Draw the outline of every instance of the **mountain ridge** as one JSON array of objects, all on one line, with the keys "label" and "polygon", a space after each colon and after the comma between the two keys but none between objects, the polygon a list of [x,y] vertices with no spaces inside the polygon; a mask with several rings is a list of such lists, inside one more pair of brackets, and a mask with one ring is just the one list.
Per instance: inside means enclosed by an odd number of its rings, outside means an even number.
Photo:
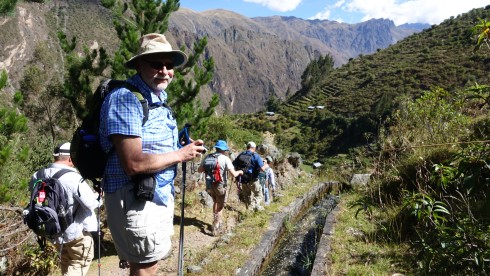
[{"label": "mountain ridge", "polygon": [[249,113],[263,110],[266,102],[272,97],[285,100],[288,94],[292,94],[300,89],[301,75],[310,61],[320,56],[331,55],[339,66],[361,54],[367,54],[386,47],[419,30],[412,28],[397,28],[392,21],[384,19],[375,19],[356,24],[350,24],[324,20],[306,20],[293,17],[285,17],[277,16],[248,18],[234,12],[218,9],[201,12],[195,12],[189,9],[182,9],[171,15],[169,29],[178,45],[190,39],[181,35],[201,37],[207,34],[209,54],[215,58],[216,65],[215,78],[208,91],[204,91],[204,98],[210,97],[210,93],[219,93],[224,113]]},{"label": "mountain ridge", "polygon": [[[230,11],[222,10],[213,10],[197,13],[183,7],[178,11],[171,14],[167,36],[174,46],[192,48],[194,42],[199,38],[208,36],[208,47],[205,54],[215,59],[215,77],[209,85],[202,88],[200,98],[205,104],[213,93],[218,93],[221,100],[218,113],[240,114],[256,112],[264,109],[266,102],[273,97],[283,100],[300,89],[301,75],[310,61],[322,55],[330,54],[338,66],[357,56],[385,47],[398,39],[393,33],[405,36],[416,30],[406,31],[398,28],[390,21],[376,20],[354,25],[332,21],[305,20],[296,18],[273,17],[249,18]],[[117,37],[113,28],[109,11],[101,6],[95,1],[70,0],[66,1],[54,0],[43,4],[28,2],[19,3],[13,16],[4,16],[2,26],[2,33],[9,34],[0,39],[0,66],[7,68],[12,86],[11,90],[19,89],[19,83],[26,65],[32,62],[35,46],[40,43],[49,42],[51,50],[58,51],[55,46],[58,42],[55,33],[60,29],[66,33],[69,40],[74,34],[78,39],[79,45],[84,45],[104,47],[109,54],[114,52],[118,44]],[[29,32],[22,31],[27,17],[36,22]],[[28,41],[30,46],[19,52],[15,47],[24,41]],[[57,54],[60,59],[52,62],[62,63],[61,54]],[[12,61],[12,56],[23,56]],[[28,32],[36,34],[27,37]],[[55,67],[63,68],[59,64]]]}]

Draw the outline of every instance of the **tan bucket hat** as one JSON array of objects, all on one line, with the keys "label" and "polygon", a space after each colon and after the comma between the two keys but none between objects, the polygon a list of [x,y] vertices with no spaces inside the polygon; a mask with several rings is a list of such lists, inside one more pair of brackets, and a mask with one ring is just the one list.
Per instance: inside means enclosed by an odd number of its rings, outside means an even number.
[{"label": "tan bucket hat", "polygon": [[186,54],[179,50],[172,50],[172,47],[163,34],[153,33],[148,34],[144,35],[140,38],[140,46],[136,55],[125,63],[126,68],[135,69],[134,61],[143,56],[150,55],[159,55],[168,56],[172,59],[174,67],[177,68],[183,66],[187,62],[187,58]]}]

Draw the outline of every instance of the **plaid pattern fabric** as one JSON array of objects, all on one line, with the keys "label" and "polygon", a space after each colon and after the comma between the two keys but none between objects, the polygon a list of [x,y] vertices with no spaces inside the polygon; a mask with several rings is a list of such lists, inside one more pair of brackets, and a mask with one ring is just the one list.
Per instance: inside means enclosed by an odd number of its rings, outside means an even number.
[{"label": "plaid pattern fabric", "polygon": [[[113,146],[109,139],[110,135],[117,134],[141,137],[143,145],[143,152],[148,153],[164,153],[177,150],[178,131],[176,121],[170,109],[162,107],[150,109],[148,120],[142,128],[143,112],[141,104],[134,94],[126,88],[118,88],[111,92],[106,98],[101,109],[100,140],[103,149],[108,153]],[[125,174],[116,153],[112,152],[108,159],[103,182],[103,188],[105,192],[111,193],[119,189],[131,179]],[[151,92],[150,88],[142,81],[138,74],[128,79],[129,83],[138,88],[151,105],[160,105],[159,103],[166,101],[167,95],[165,91],[160,92],[160,98]],[[175,165],[156,173],[157,184],[164,193],[168,192],[168,196],[172,196],[174,191],[173,183],[176,173],[177,166]],[[168,200],[163,199],[164,203]]]}]

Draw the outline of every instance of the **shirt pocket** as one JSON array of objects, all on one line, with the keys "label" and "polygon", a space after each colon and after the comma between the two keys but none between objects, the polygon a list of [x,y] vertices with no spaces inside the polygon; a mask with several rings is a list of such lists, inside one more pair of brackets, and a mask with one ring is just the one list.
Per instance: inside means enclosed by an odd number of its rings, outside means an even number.
[{"label": "shirt pocket", "polygon": [[143,149],[152,152],[159,152],[157,153],[172,151],[176,139],[177,131],[177,126],[176,122],[170,112],[165,108],[161,107],[150,111],[149,119],[143,127]]}]

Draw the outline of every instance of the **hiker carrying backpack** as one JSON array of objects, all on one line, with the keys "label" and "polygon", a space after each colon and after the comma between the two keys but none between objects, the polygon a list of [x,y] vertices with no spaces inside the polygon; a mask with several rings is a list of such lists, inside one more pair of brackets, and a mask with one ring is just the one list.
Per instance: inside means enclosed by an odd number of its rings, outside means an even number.
[{"label": "hiker carrying backpack", "polygon": [[263,198],[261,185],[258,179],[259,172],[265,170],[267,166],[263,162],[261,157],[256,152],[256,144],[253,142],[247,142],[247,150],[238,155],[233,162],[234,168],[240,169],[244,172],[242,176],[237,179],[241,188],[239,197],[245,204],[247,209],[252,209],[256,211],[261,211],[265,208],[261,204]]},{"label": "hiker carrying backpack", "polygon": [[[211,184],[216,185],[224,181],[224,180],[221,175],[221,171],[219,163],[218,158],[221,153],[216,152],[216,153],[209,154],[203,161],[204,169],[207,178],[210,179]],[[226,171],[226,164],[225,166],[225,173]]]},{"label": "hiker carrying backpack", "polygon": [[213,200],[213,235],[219,235],[223,229],[222,212],[227,194],[227,173],[229,172],[236,178],[244,172],[234,169],[231,159],[224,153],[229,150],[226,141],[219,139],[215,145],[216,152],[208,155],[202,161],[198,169],[198,172],[205,172],[206,176],[206,190]]},{"label": "hiker carrying backpack", "polygon": [[155,106],[149,107],[148,102],[137,88],[125,81],[108,79],[103,81],[97,88],[92,98],[91,108],[88,113],[83,119],[81,126],[77,128],[73,135],[70,151],[73,162],[83,178],[91,181],[96,191],[101,192],[100,184],[104,174],[108,155],[114,150],[112,149],[106,153],[102,148],[100,144],[99,134],[100,118],[100,110],[106,96],[112,91],[117,88],[124,87],[131,91],[138,99],[142,105],[144,117],[142,123],[143,126],[148,119],[150,109],[157,107]]},{"label": "hiker carrying backpack", "polygon": [[243,171],[243,175],[239,176],[242,183],[250,182],[252,180],[253,176],[252,160],[254,152],[246,151],[241,153],[237,156],[233,162],[233,164],[236,170],[241,170]]},{"label": "hiker carrying backpack", "polygon": [[37,236],[41,247],[46,246],[46,240],[52,242],[59,252],[61,272],[64,276],[69,270],[78,275],[86,275],[94,255],[94,242],[90,231],[97,230],[98,224],[97,219],[93,210],[99,206],[98,194],[93,192],[89,185],[74,168],[70,156],[70,143],[63,143],[55,148],[53,155],[55,161],[47,167],[34,173],[29,184],[31,195],[28,207],[24,211],[24,221]]},{"label": "hiker carrying backpack", "polygon": [[38,237],[38,242],[43,249],[47,239],[53,240],[57,237],[63,234],[73,221],[73,215],[69,207],[67,193],[59,180],[62,175],[72,171],[68,169],[61,169],[50,177],[46,177],[45,169],[41,169],[36,174],[37,178],[33,184],[29,205],[24,211],[24,222]]}]

